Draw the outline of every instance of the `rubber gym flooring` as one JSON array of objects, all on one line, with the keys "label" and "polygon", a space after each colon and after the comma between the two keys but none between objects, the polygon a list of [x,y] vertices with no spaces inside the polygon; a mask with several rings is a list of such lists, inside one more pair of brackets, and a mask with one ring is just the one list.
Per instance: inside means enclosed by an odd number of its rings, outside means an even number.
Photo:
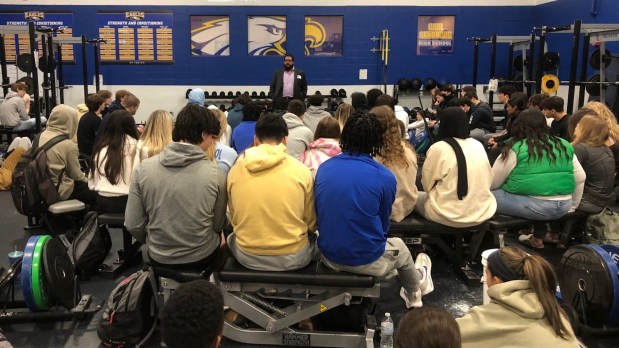
[{"label": "rubber gym flooring", "polygon": [[[100,315],[100,311],[89,319],[77,323],[69,322],[32,323],[16,324],[1,327],[11,343],[16,347],[100,347],[100,342],[95,331]],[[469,287],[460,281],[440,254],[429,253],[433,261],[432,275],[436,291],[423,298],[424,304],[442,307],[455,316],[461,316],[471,307],[482,303],[482,287]],[[0,265],[7,268],[8,264],[7,254],[17,246],[17,250],[23,250],[29,235],[23,228],[27,219],[15,210],[8,191],[0,191]],[[386,283],[381,290],[381,298],[375,302],[378,322],[382,320],[384,312],[390,312],[397,326],[398,321],[406,312],[403,300],[399,296],[399,287],[397,283]],[[96,303],[103,303],[115,285],[114,281],[95,276],[90,280],[81,282],[82,293],[94,295]],[[588,347],[595,348],[619,347],[619,337],[607,337],[605,338],[582,338],[583,343]],[[560,260],[563,250],[548,247],[541,252],[556,266]],[[111,248],[114,254],[122,243],[120,230],[110,229],[115,247]],[[245,347],[250,346],[223,339],[221,347]],[[160,338],[156,333],[149,346],[159,347]],[[123,272],[123,276],[129,275],[140,266],[136,264]],[[515,236],[507,236],[507,244],[515,244]],[[481,265],[474,265],[475,270],[481,273]],[[489,243],[488,248],[493,247]]]}]

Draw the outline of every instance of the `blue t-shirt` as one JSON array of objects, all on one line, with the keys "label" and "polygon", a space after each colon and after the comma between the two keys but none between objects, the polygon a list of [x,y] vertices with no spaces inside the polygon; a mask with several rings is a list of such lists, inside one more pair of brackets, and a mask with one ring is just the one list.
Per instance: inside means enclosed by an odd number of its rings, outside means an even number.
[{"label": "blue t-shirt", "polygon": [[235,149],[238,154],[242,152],[253,144],[254,137],[255,133],[255,129],[256,121],[243,121],[235,128],[232,134],[231,147]]},{"label": "blue t-shirt", "polygon": [[383,255],[390,224],[389,220],[396,191],[396,178],[388,169],[368,155],[352,155],[348,153],[343,153],[324,162],[318,169],[315,180],[315,200],[318,230],[319,229],[318,246],[324,257],[335,263],[352,266],[366,265],[375,261]]},{"label": "blue t-shirt", "polygon": [[227,175],[230,169],[235,162],[238,155],[236,151],[230,147],[225,145],[218,142],[216,146],[215,153],[215,157],[217,161],[218,167]]}]

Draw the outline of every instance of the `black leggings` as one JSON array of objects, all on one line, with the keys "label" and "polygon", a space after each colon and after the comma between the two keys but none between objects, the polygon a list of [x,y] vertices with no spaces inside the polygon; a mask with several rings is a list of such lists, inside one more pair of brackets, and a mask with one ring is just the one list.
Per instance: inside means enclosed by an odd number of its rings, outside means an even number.
[{"label": "black leggings", "polygon": [[97,194],[96,198],[97,208],[97,214],[112,213],[120,213],[124,214],[127,203],[128,196],[124,196],[108,197]]}]

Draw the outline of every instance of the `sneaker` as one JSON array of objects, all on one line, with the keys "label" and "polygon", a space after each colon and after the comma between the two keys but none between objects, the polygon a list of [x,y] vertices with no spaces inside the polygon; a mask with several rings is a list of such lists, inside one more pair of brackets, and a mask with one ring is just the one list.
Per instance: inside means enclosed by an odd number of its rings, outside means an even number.
[{"label": "sneaker", "polygon": [[427,295],[434,290],[433,282],[432,280],[431,273],[432,263],[430,258],[427,254],[423,253],[419,253],[415,262],[415,267],[421,272],[422,278],[419,283],[419,287],[423,296]]},{"label": "sneaker", "polygon": [[414,308],[419,308],[423,306],[421,298],[422,296],[421,290],[416,291],[413,296],[412,301],[409,299],[409,295],[407,291],[402,287],[400,291],[400,295],[401,297],[405,302],[407,309]]}]

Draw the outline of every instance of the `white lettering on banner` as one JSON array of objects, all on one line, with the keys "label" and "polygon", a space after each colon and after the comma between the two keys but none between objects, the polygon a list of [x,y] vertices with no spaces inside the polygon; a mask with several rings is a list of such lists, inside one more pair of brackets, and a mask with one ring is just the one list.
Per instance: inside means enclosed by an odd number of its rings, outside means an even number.
[{"label": "white lettering on banner", "polygon": [[[189,6],[284,6],[288,7],[293,6],[315,7],[322,6],[435,6],[439,3],[435,0],[384,0],[378,3],[374,0],[342,0],[338,1],[326,0],[317,0],[312,3],[312,6],[308,6],[306,1],[274,0],[160,0],[107,0],[104,5],[122,5]],[[441,0],[439,6],[459,7],[491,6],[534,6],[557,1],[557,0],[468,0],[464,6],[462,0]],[[92,5],[91,2],[80,0],[29,0],[27,5]],[[15,5],[15,0],[0,0],[0,4],[5,5]]]}]

